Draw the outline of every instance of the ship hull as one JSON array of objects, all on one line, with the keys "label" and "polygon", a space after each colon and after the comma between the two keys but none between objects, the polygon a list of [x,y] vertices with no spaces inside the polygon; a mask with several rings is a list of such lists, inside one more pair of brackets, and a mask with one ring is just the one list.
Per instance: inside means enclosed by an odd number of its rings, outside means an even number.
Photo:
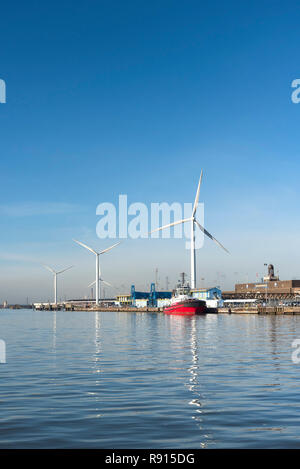
[{"label": "ship hull", "polygon": [[196,300],[186,300],[188,301],[184,301],[176,303],[175,303],[167,307],[165,307],[164,312],[166,314],[178,315],[191,316],[195,315],[206,314],[207,313],[207,309],[206,304],[204,301]]}]

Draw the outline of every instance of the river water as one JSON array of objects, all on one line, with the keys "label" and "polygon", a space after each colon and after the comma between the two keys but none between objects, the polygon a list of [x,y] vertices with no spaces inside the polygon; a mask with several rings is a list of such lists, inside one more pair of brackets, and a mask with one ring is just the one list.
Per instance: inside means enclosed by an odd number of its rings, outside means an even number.
[{"label": "river water", "polygon": [[6,363],[0,363],[0,448],[274,448],[300,448],[300,365],[291,360],[293,340],[300,339],[300,316],[212,315],[189,318],[152,313],[108,312],[38,312],[30,310],[0,310],[0,338],[6,343]]}]

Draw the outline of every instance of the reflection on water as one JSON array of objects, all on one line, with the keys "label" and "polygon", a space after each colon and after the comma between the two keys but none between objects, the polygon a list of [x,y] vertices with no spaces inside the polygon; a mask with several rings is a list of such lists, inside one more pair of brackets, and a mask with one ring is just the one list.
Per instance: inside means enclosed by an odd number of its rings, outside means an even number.
[{"label": "reflection on water", "polygon": [[[204,429],[201,425],[203,420],[202,416],[201,403],[201,395],[199,387],[199,381],[200,377],[199,368],[199,358],[198,354],[197,333],[197,324],[196,322],[198,318],[193,317],[195,318],[191,318],[190,328],[191,330],[190,346],[191,354],[191,364],[188,370],[191,376],[190,376],[188,385],[187,385],[192,394],[192,398],[189,402],[190,405],[194,406],[195,415],[191,417],[197,422],[198,430],[202,431]],[[204,449],[207,445],[206,440],[200,442],[200,446]],[[207,439],[207,434],[203,436]]]},{"label": "reflection on water", "polygon": [[294,316],[287,317],[244,315],[211,315],[188,318],[153,313],[97,312],[57,312],[13,311],[2,310],[0,316],[1,336],[7,343],[7,363],[0,366],[0,448],[52,447],[130,448],[253,448],[300,447],[298,390],[300,377],[300,368],[291,361],[292,341],[300,336],[300,317]]},{"label": "reflection on water", "polygon": [[54,354],[56,350],[56,316],[57,312],[55,311],[53,311],[53,350]]},{"label": "reflection on water", "polygon": [[95,337],[94,341],[95,345],[94,360],[94,364],[96,372],[99,373],[101,372],[101,346],[100,329],[101,325],[100,318],[100,312],[95,312]]}]

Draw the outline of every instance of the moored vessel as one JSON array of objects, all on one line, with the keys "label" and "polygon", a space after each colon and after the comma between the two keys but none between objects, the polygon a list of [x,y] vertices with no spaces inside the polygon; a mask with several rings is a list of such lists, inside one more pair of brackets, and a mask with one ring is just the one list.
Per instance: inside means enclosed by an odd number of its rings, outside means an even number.
[{"label": "moored vessel", "polygon": [[181,278],[175,290],[169,305],[164,308],[164,314],[170,314],[183,315],[190,316],[198,314],[207,314],[207,309],[206,302],[192,297],[190,292],[190,288],[189,284],[185,280],[185,274],[181,273]]},{"label": "moored vessel", "polygon": [[188,298],[184,300],[179,300],[175,302],[169,306],[165,307],[164,312],[166,314],[189,315],[204,314],[208,313],[207,312],[206,302],[204,301],[191,298]]}]

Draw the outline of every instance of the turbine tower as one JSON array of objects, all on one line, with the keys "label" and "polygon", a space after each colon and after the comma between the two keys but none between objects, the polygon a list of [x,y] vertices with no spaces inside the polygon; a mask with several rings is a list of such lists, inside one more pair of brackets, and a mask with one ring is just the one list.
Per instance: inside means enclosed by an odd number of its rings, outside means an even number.
[{"label": "turbine tower", "polygon": [[48,270],[54,274],[54,303],[56,306],[57,302],[57,275],[58,275],[70,269],[75,266],[71,266],[65,269],[60,271],[56,271],[49,266],[43,264],[44,267]]},{"label": "turbine tower", "polygon": [[94,254],[95,254],[96,258],[96,278],[95,282],[96,290],[96,305],[100,304],[99,303],[99,291],[100,271],[100,267],[99,256],[107,252],[116,246],[120,244],[120,242],[117,243],[99,252],[96,251],[90,247],[79,241],[74,239],[73,241],[80,245]]},{"label": "turbine tower", "polygon": [[200,190],[203,174],[203,169],[201,172],[196,194],[191,216],[190,218],[183,219],[163,226],[158,228],[151,231],[150,234],[154,232],[162,230],[176,225],[185,223],[190,221],[191,233],[191,289],[196,289],[196,262],[195,239],[195,230],[196,224],[203,233],[216,243],[223,249],[228,253],[230,252],[218,241],[197,221],[196,217],[196,213],[199,201]]}]

